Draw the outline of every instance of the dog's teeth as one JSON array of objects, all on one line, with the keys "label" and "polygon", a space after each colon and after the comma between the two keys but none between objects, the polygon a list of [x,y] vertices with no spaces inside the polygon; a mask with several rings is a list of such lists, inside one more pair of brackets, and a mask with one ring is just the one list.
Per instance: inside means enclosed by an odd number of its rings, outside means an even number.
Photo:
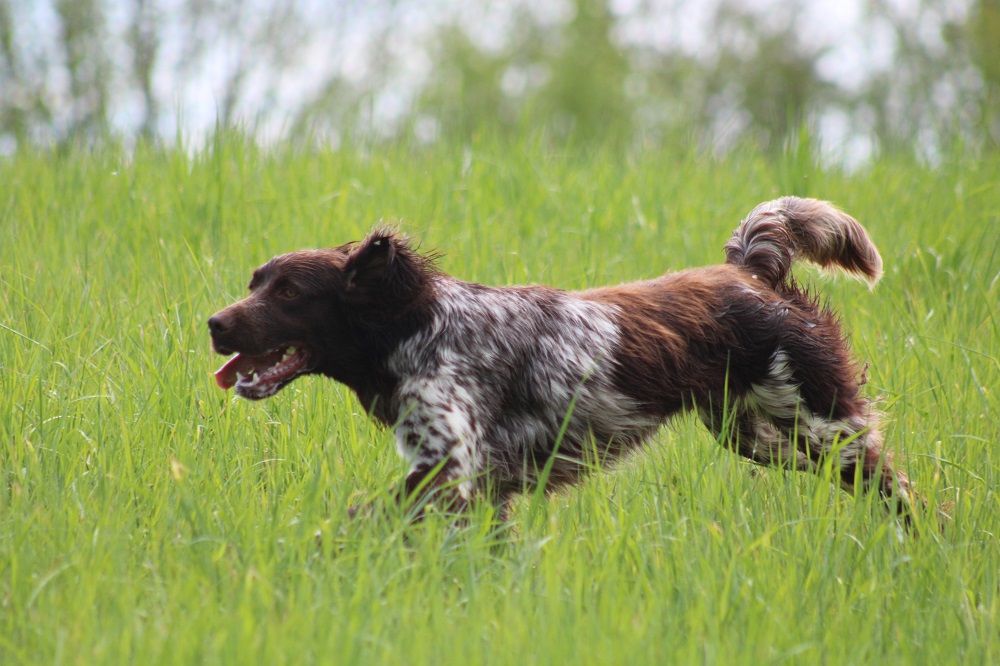
[{"label": "dog's teeth", "polygon": [[241,382],[245,379],[245,375],[237,370],[236,377],[237,375],[237,382]]},{"label": "dog's teeth", "polygon": [[297,350],[295,346],[290,346],[286,349],[285,353],[285,357],[287,357],[295,354]]}]

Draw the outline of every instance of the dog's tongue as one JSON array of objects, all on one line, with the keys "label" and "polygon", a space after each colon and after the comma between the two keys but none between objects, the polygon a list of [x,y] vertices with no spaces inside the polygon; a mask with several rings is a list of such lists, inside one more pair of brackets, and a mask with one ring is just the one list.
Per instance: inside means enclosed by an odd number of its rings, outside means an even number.
[{"label": "dog's tongue", "polygon": [[237,381],[237,371],[242,372],[249,359],[245,358],[241,353],[236,353],[223,365],[214,373],[215,379],[217,384],[221,389],[226,390],[233,387]]},{"label": "dog's tongue", "polygon": [[281,358],[281,351],[255,356],[237,353],[232,357],[214,373],[217,385],[224,390],[231,388],[238,382],[237,372],[248,376],[253,370],[262,370],[273,365]]}]

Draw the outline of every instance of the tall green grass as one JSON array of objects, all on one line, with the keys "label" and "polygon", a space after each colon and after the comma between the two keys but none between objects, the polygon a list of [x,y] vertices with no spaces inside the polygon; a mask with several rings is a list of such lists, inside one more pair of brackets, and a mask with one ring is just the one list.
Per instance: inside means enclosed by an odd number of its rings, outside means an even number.
[{"label": "tall green grass", "polygon": [[[826,169],[797,153],[770,159],[746,151],[718,161],[684,151],[554,150],[541,141],[311,151],[282,146],[265,153],[239,138],[222,136],[196,155],[172,148],[24,153],[0,163],[0,663],[499,663],[997,663],[1000,659],[1000,283],[1000,158],[955,157],[932,169],[907,161],[881,161],[852,174]],[[874,497],[850,497],[822,478],[753,467],[722,449],[689,417],[662,431],[641,456],[542,502],[520,501],[508,526],[496,530],[482,506],[459,527],[436,515],[412,528],[396,518],[349,521],[345,508],[388,488],[403,472],[389,433],[372,425],[348,391],[326,380],[306,377],[262,404],[238,401],[214,387],[205,319],[242,293],[252,267],[278,252],[357,239],[378,219],[394,220],[425,247],[443,250],[442,267],[463,278],[497,284],[542,282],[572,289],[617,282],[722,260],[722,245],[743,214],[761,200],[788,193],[829,198],[862,220],[883,252],[887,274],[877,290],[800,271],[842,314],[858,355],[870,363],[868,390],[890,415],[886,442],[931,503],[956,502],[944,531],[903,536]]]}]

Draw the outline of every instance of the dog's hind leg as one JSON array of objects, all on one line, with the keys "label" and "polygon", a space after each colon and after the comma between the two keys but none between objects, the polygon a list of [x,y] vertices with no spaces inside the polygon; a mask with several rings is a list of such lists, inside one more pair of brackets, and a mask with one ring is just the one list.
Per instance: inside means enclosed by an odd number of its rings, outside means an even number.
[{"label": "dog's hind leg", "polygon": [[875,491],[905,519],[909,522],[915,499],[907,476],[896,468],[890,456],[883,448],[883,437],[877,412],[872,410],[865,418],[848,420],[848,432],[834,433],[838,441],[830,442],[829,449],[837,450],[839,442],[843,442],[838,451],[841,487],[853,493],[860,489],[867,492]]},{"label": "dog's hind leg", "polygon": [[[851,492],[859,489],[876,492],[908,521],[914,501],[907,476],[895,469],[889,456],[883,451],[879,415],[863,397],[851,400],[851,412],[838,416],[821,416],[810,409],[803,397],[803,387],[795,380],[790,355],[779,348],[773,355],[767,375],[751,385],[748,391],[734,399],[726,409],[701,409],[702,420],[724,445],[759,464],[817,472],[831,456],[836,456],[839,485]],[[827,376],[827,383],[836,383],[837,378]],[[853,388],[845,385],[842,390]]]},{"label": "dog's hind leg", "polygon": [[[847,364],[839,364],[822,375],[810,372],[795,372],[793,356],[780,348],[773,354],[767,376],[751,386],[747,399],[750,409],[770,424],[771,428],[763,431],[766,437],[777,431],[779,442],[790,442],[784,449],[809,462],[808,466],[798,465],[799,469],[816,470],[834,454],[842,487],[852,492],[859,486],[864,490],[876,490],[889,505],[908,517],[912,500],[908,478],[895,469],[888,455],[884,452],[879,414],[859,392],[859,386],[842,370]],[[830,415],[824,415],[809,404],[806,395],[810,395],[813,402],[829,403]],[[799,354],[801,362],[811,362],[813,358]],[[818,399],[814,396],[826,394],[827,399]]]},{"label": "dog's hind leg", "polygon": [[738,403],[724,418],[720,412],[701,411],[702,419],[719,441],[726,447],[758,464],[802,471],[818,472],[831,455],[836,455],[838,479],[842,488],[852,493],[858,490],[877,491],[887,505],[909,522],[915,499],[907,475],[896,469],[890,457],[882,448],[882,437],[877,418],[866,421],[859,419],[840,421],[822,419],[774,420],[757,408]]},{"label": "dog's hind leg", "polygon": [[778,426],[773,423],[749,401],[741,398],[736,400],[732,407],[724,409],[700,409],[699,414],[704,424],[724,447],[760,465],[786,468],[809,472],[815,468],[815,464],[806,453],[795,446],[796,438],[790,437]]}]

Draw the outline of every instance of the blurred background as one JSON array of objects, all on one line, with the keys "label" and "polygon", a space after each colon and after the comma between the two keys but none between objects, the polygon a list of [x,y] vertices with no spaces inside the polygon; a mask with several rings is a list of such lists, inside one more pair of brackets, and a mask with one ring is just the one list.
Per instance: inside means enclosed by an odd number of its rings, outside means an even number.
[{"label": "blurred background", "polygon": [[933,162],[952,147],[995,149],[1000,143],[1000,0],[513,0],[506,2],[451,1],[75,0],[0,0],[0,155],[28,147],[89,143],[111,138],[128,143],[144,138],[198,146],[218,128],[238,127],[267,144],[284,138],[337,146],[348,140],[464,140],[478,133],[536,132],[552,140],[616,141],[644,145],[684,141],[720,154],[747,142],[769,152],[808,135],[825,161],[851,167],[880,154],[903,152]]}]

